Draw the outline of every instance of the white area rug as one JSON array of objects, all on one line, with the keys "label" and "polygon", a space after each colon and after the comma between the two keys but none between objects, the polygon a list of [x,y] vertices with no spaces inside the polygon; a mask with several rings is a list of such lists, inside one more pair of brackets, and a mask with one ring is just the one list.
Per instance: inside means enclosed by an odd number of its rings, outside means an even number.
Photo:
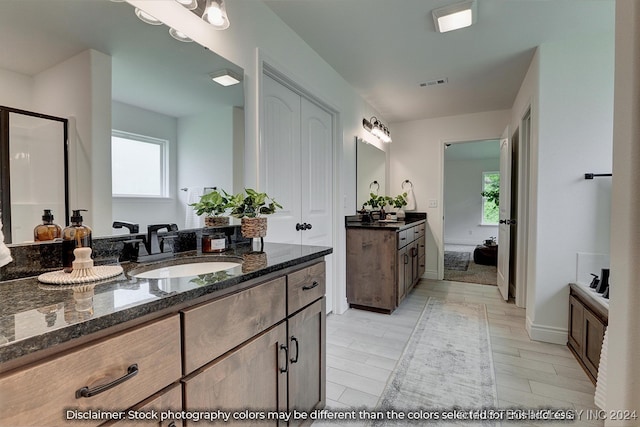
[{"label": "white area rug", "polygon": [[[496,422],[463,420],[455,421],[442,419],[447,416],[456,415],[464,410],[478,410],[497,407],[497,395],[486,308],[484,304],[461,303],[429,298],[413,333],[380,398],[376,411],[392,410],[406,414],[419,415],[423,417],[422,421],[406,421],[394,420],[376,421],[373,425],[433,425],[496,426]],[[429,420],[423,419],[430,414],[441,419]]]}]

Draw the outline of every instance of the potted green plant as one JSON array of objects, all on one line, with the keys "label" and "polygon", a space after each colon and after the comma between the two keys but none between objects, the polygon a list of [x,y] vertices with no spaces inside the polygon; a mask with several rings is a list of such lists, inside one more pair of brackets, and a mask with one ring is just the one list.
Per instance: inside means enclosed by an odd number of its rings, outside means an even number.
[{"label": "potted green plant", "polygon": [[405,213],[402,208],[407,205],[407,193],[405,192],[392,198],[389,198],[389,204],[395,208],[396,208],[396,215],[397,219],[405,219]]},{"label": "potted green plant", "polygon": [[214,190],[202,196],[201,195],[199,202],[191,204],[198,216],[205,215],[205,226],[209,227],[224,226],[229,224],[229,217],[224,215],[230,207],[228,195],[224,190]]},{"label": "potted green plant", "polygon": [[229,197],[229,204],[231,216],[241,219],[241,232],[244,237],[251,238],[266,237],[267,227],[267,220],[264,215],[274,214],[277,209],[282,209],[282,206],[265,193],[254,190],[247,187],[244,192],[233,195]]}]

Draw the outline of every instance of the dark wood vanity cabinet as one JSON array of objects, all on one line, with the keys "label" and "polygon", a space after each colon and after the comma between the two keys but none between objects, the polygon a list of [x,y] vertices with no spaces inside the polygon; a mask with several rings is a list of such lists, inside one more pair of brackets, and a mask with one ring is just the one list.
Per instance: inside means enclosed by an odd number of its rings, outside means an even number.
[{"label": "dark wood vanity cabinet", "polygon": [[568,346],[594,384],[597,378],[604,333],[608,323],[608,310],[605,304],[597,300],[600,296],[580,285],[571,284],[569,299],[569,319]]},{"label": "dark wood vanity cabinet", "polygon": [[366,227],[347,227],[347,267],[347,300],[351,307],[368,309],[390,313],[396,308],[425,272],[425,230],[426,224],[423,219],[408,226]]}]

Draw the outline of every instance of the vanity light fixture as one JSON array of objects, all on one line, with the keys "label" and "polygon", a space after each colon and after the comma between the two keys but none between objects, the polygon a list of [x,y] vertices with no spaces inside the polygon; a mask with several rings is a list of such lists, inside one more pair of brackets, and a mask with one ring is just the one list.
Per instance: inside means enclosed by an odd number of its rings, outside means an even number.
[{"label": "vanity light fixture", "polygon": [[368,120],[364,117],[362,122],[365,129],[385,143],[391,143],[392,141],[388,127],[379,120],[374,116]]},{"label": "vanity light fixture", "polygon": [[436,31],[442,33],[467,27],[473,25],[477,20],[477,5],[476,0],[468,0],[463,2],[454,4],[440,8],[432,10]]},{"label": "vanity light fixture", "polygon": [[148,24],[153,25],[162,25],[163,23],[148,13],[138,8],[135,8],[135,14],[139,19]]},{"label": "vanity light fixture", "polygon": [[229,86],[237,84],[242,80],[242,76],[232,71],[233,70],[224,69],[219,71],[215,72],[209,74],[210,78],[217,83],[223,86]]},{"label": "vanity light fixture", "polygon": [[183,42],[193,42],[193,40],[187,36],[187,35],[180,31],[173,28],[169,28],[169,32],[172,37],[177,40]]},{"label": "vanity light fixture", "polygon": [[229,20],[226,12],[226,8],[224,0],[206,0],[206,6],[202,18],[209,23],[216,29],[221,30],[227,29],[229,26]]}]

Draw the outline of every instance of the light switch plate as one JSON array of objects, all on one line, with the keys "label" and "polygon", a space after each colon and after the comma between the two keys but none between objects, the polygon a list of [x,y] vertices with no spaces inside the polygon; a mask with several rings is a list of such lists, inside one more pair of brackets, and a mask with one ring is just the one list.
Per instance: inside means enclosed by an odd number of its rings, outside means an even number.
[{"label": "light switch plate", "polygon": [[430,199],[428,202],[428,207],[431,208],[437,208],[438,206],[438,201],[435,199]]}]

